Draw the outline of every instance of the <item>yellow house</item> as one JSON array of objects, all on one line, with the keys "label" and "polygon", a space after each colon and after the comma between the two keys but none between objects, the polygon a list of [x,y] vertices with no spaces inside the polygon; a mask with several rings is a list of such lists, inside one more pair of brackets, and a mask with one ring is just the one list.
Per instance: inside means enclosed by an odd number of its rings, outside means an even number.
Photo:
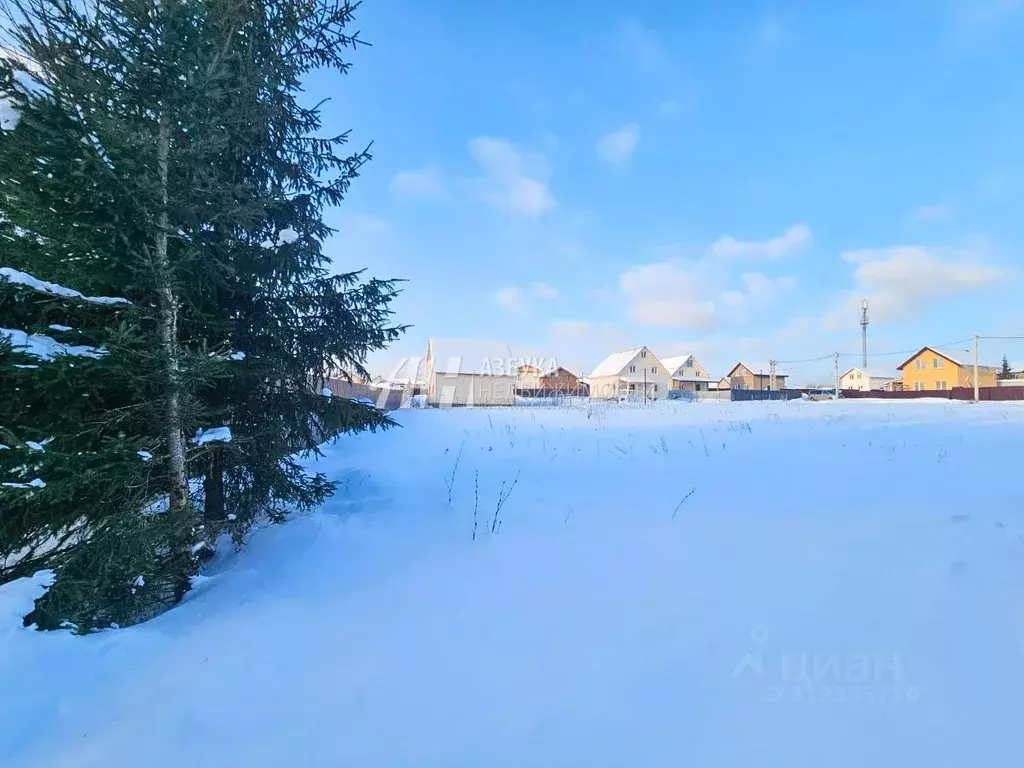
[{"label": "yellow house", "polygon": [[[969,355],[955,352],[944,352],[925,346],[898,367],[903,375],[902,390],[907,391],[944,391],[956,387],[974,387],[974,375],[973,362],[968,360]],[[978,365],[979,387],[995,387],[999,367]]]}]

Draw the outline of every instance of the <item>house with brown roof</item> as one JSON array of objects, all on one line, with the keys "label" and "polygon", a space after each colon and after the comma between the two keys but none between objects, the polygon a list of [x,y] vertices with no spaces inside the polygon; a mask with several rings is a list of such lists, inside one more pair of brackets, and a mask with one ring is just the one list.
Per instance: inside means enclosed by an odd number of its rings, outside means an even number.
[{"label": "house with brown roof", "polygon": [[559,366],[540,376],[539,385],[539,389],[585,394],[588,388],[581,381],[579,376],[566,368]]},{"label": "house with brown roof", "polygon": [[752,390],[781,390],[786,388],[786,381],[788,375],[776,372],[774,386],[771,379],[770,365],[758,366],[750,366],[740,362],[726,375],[731,389]]},{"label": "house with brown roof", "polygon": [[[944,391],[957,387],[974,387],[974,367],[971,353],[965,350],[940,350],[926,345],[896,368],[903,373],[903,391]],[[978,365],[978,387],[996,387],[1000,368],[996,366]]]}]

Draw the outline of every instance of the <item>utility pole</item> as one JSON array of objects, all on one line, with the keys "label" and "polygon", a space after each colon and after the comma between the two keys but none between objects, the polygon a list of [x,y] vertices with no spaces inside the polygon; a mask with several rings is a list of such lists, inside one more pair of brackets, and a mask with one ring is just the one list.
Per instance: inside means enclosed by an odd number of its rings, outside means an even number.
[{"label": "utility pole", "polygon": [[868,314],[868,302],[866,299],[861,301],[862,317],[861,321],[862,335],[862,365],[866,372],[868,365],[867,338],[867,331],[869,323]]},{"label": "utility pole", "polygon": [[834,399],[839,399],[840,387],[839,362],[839,353],[835,351],[834,356],[835,385],[835,395]]},{"label": "utility pole", "polygon": [[974,402],[979,402],[980,398],[979,383],[979,337],[976,333],[973,338],[974,343],[973,354],[974,399]]},{"label": "utility pole", "polygon": [[644,404],[646,404],[648,395],[647,390],[647,381],[646,364],[644,367]]},{"label": "utility pole", "polygon": [[773,391],[776,390],[777,381],[776,380],[776,361],[773,359],[769,361],[770,366],[769,389]]}]

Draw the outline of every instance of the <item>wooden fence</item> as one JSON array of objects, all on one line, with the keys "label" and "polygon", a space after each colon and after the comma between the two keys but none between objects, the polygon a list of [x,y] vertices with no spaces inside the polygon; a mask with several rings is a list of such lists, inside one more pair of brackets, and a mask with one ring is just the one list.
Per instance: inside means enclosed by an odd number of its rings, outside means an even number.
[{"label": "wooden fence", "polygon": [[377,408],[384,410],[395,410],[401,407],[406,400],[412,395],[412,391],[398,390],[389,390],[370,385],[353,383],[343,379],[329,379],[325,385],[331,392],[333,396],[355,399],[365,398],[373,402]]}]

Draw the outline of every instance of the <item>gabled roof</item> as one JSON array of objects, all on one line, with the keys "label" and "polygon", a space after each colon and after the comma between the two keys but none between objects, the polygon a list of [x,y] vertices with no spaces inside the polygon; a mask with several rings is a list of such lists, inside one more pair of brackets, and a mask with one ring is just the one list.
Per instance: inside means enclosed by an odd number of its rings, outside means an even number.
[{"label": "gabled roof", "polygon": [[902,370],[906,365],[914,360],[926,351],[930,351],[937,355],[946,359],[958,366],[964,367],[968,364],[953,357],[950,353],[946,353],[932,347],[926,345],[916,352],[910,357],[898,366],[896,370]]},{"label": "gabled roof", "polygon": [[841,375],[841,378],[852,372],[859,372],[864,374],[871,378],[879,378],[889,380],[898,378],[898,374],[896,372],[888,371],[883,371],[875,369],[867,369],[855,366],[850,368]]},{"label": "gabled roof", "polygon": [[546,371],[543,375],[545,377],[556,375],[560,371],[564,372],[575,378],[580,378],[579,375],[568,369],[562,366],[557,366]]},{"label": "gabled roof", "polygon": [[[727,373],[725,378],[732,377],[740,366],[747,368],[754,376],[758,376],[762,375],[765,377],[770,377],[770,365],[759,366],[752,366],[740,361]],[[787,378],[788,374],[783,373],[776,371],[775,378]]]},{"label": "gabled roof", "polygon": [[594,370],[591,374],[589,378],[594,378],[612,376],[618,375],[645,347],[643,345],[630,349],[614,353],[605,358]]},{"label": "gabled roof", "polygon": [[699,364],[695,357],[691,354],[686,354],[684,355],[674,356],[661,359],[662,363],[671,375],[676,373],[679,369],[683,367],[688,359],[693,359],[695,363]]}]

